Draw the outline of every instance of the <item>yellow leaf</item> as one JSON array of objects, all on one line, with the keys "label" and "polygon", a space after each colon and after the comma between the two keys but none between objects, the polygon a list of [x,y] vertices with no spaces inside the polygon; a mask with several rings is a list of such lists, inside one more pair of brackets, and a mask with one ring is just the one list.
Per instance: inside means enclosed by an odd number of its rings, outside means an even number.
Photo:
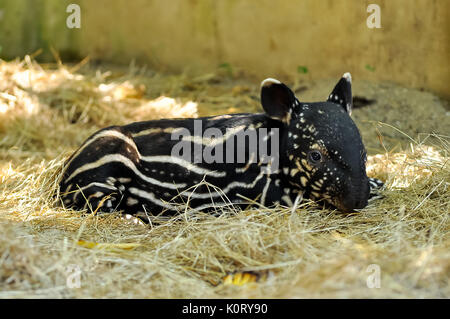
[{"label": "yellow leaf", "polygon": [[257,282],[260,276],[258,274],[249,272],[237,272],[239,273],[229,274],[222,278],[223,284],[227,285],[231,285],[242,286],[246,284],[251,283]]},{"label": "yellow leaf", "polygon": [[81,240],[80,240],[76,243],[80,246],[91,249],[95,249],[116,250],[130,250],[138,247],[142,245],[138,243],[99,243]]}]

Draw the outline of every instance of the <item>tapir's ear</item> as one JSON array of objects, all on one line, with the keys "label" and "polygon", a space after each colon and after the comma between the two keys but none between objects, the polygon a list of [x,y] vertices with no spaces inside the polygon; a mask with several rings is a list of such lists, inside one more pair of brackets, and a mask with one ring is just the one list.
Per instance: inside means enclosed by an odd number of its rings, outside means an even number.
[{"label": "tapir's ear", "polygon": [[287,124],[290,119],[292,109],[298,102],[294,94],[286,85],[275,79],[267,78],[261,84],[261,102],[264,109],[267,114],[273,119],[279,120]]},{"label": "tapir's ear", "polygon": [[351,81],[351,77],[350,73],[345,73],[338,83],[336,85],[332,92],[329,96],[327,101],[335,103],[341,105],[346,111],[350,116],[351,114],[353,105],[352,96]]}]

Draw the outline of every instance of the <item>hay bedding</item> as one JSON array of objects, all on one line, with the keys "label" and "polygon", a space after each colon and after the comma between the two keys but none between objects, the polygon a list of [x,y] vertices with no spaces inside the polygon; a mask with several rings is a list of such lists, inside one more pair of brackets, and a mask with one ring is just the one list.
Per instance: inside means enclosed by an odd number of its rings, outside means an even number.
[{"label": "hay bedding", "polygon": [[[187,75],[162,75],[131,68],[125,72],[78,71],[78,66],[41,66],[27,56],[23,61],[0,62],[0,297],[139,298],[221,298],[225,297],[274,298],[418,297],[450,298],[449,180],[450,174],[448,162],[449,140],[448,131],[434,131],[435,127],[428,127],[428,135],[416,135],[423,141],[413,140],[388,125],[371,126],[364,122],[357,122],[365,138],[378,129],[392,135],[397,144],[385,145],[387,152],[369,157],[369,175],[387,180],[384,198],[373,202],[358,214],[343,214],[323,209],[308,202],[301,203],[295,212],[285,206],[270,210],[260,206],[241,212],[225,211],[219,218],[203,214],[183,215],[167,220],[153,219],[150,225],[135,224],[114,214],[107,215],[81,214],[57,206],[54,196],[63,160],[89,135],[100,127],[114,123],[123,123],[145,118],[192,116],[237,110],[254,111],[258,108],[257,85],[229,79],[220,82],[220,76],[208,75],[192,79]],[[372,264],[378,265],[381,272],[380,288],[368,288],[367,282]],[[248,283],[223,277],[236,271],[248,271],[255,274]],[[369,108],[354,111],[357,121]],[[448,121],[444,110],[435,106],[436,112],[444,112],[443,122]],[[380,147],[383,138],[369,142]],[[402,113],[389,123],[401,122]],[[313,89],[304,93],[314,95]],[[78,281],[81,287],[72,288]]]}]

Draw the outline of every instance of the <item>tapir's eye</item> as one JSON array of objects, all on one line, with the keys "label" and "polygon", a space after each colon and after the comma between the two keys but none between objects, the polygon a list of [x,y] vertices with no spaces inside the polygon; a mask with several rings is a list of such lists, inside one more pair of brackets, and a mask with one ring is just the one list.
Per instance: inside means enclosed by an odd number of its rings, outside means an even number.
[{"label": "tapir's eye", "polygon": [[321,159],[322,159],[322,155],[320,151],[316,150],[313,150],[308,153],[308,159],[312,164],[316,164],[320,163]]}]

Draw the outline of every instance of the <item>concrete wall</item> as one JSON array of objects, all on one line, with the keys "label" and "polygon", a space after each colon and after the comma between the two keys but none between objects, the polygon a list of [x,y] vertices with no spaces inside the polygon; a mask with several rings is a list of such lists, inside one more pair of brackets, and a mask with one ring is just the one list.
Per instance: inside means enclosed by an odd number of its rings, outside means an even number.
[{"label": "concrete wall", "polygon": [[[450,1],[446,0],[302,0],[94,0],[0,0],[0,36],[1,56],[8,58],[32,52],[39,48],[44,48],[43,59],[51,57],[48,49],[51,45],[67,58],[80,58],[89,54],[93,58],[128,64],[133,59],[140,63],[146,63],[158,69],[179,71],[188,68],[206,72],[225,62],[259,78],[270,76],[285,78],[297,76],[297,66],[306,66],[309,72],[303,76],[310,78],[336,77],[347,71],[351,71],[355,78],[394,81],[406,86],[423,87],[449,97],[450,63]],[[81,29],[68,29],[64,23],[68,15],[65,10],[69,2],[81,5]],[[366,25],[367,5],[376,2],[381,8],[381,29],[369,29]]]}]

